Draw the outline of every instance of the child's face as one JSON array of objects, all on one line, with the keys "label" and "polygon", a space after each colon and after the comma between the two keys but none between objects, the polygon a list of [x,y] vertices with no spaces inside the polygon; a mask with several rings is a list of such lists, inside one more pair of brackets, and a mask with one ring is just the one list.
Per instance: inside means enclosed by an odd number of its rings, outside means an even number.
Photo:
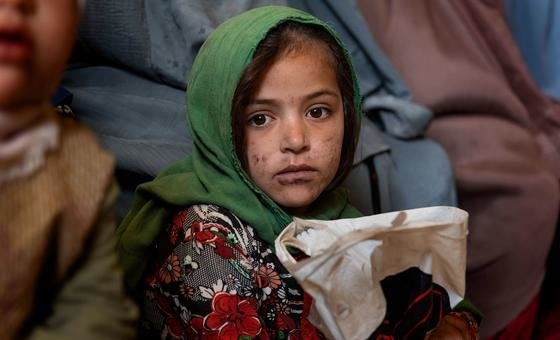
[{"label": "child's face", "polygon": [[28,105],[48,99],[55,89],[73,45],[78,18],[77,0],[0,0],[0,109],[6,109],[23,105]]},{"label": "child's face", "polygon": [[326,49],[320,46],[310,48],[306,51],[281,57],[270,68],[264,77],[245,113],[246,120],[245,129],[248,170],[250,178],[278,204],[296,213],[304,211],[332,181],[339,167],[344,131],[344,121],[343,102],[334,69],[325,59]]}]

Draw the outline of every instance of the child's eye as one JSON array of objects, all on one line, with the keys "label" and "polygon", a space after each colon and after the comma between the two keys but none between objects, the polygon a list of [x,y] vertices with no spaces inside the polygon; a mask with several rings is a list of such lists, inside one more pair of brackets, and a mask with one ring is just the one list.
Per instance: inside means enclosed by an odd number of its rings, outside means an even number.
[{"label": "child's eye", "polygon": [[268,124],[273,119],[265,114],[259,113],[260,114],[256,114],[250,117],[248,120],[249,125],[254,126],[262,126]]},{"label": "child's eye", "polygon": [[324,107],[317,107],[310,109],[307,113],[307,115],[311,117],[311,118],[318,119],[326,118],[330,113],[330,110]]}]

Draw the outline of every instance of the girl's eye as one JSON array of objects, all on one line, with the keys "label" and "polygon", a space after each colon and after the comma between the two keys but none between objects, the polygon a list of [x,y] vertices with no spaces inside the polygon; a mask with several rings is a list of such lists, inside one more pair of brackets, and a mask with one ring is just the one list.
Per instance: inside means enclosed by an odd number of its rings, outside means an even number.
[{"label": "girl's eye", "polygon": [[252,116],[251,116],[248,121],[250,126],[262,126],[270,122],[271,120],[272,119],[268,116],[264,114],[256,114]]},{"label": "girl's eye", "polygon": [[330,112],[327,108],[323,107],[315,107],[317,108],[312,108],[312,109],[308,111],[307,115],[311,117],[311,118],[318,119],[326,118],[329,114]]}]

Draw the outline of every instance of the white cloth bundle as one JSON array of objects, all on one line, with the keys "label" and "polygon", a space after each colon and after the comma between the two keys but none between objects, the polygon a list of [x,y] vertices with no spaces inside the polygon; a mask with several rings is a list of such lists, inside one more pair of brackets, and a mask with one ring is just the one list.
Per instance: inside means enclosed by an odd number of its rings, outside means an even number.
[{"label": "white cloth bundle", "polygon": [[[386,302],[380,283],[385,278],[413,267],[419,268],[422,272],[432,275],[432,280],[446,290],[452,307],[462,300],[465,290],[467,213],[461,209],[450,207],[429,207],[349,219],[326,221],[295,219],[275,240],[276,253],[281,262],[314,300],[309,320],[328,337],[336,339],[367,339],[383,321],[386,310]],[[310,257],[296,261],[287,248],[296,248]]]}]

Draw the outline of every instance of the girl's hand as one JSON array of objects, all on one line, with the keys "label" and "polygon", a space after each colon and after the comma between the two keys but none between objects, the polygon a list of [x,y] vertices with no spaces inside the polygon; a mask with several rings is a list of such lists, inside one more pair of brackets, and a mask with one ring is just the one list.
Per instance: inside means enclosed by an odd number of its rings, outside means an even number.
[{"label": "girl's hand", "polygon": [[444,318],[440,321],[436,327],[427,333],[424,339],[427,340],[445,339],[470,340],[478,340],[478,325],[475,319],[469,313],[464,311],[458,312],[453,311],[444,316]]}]

